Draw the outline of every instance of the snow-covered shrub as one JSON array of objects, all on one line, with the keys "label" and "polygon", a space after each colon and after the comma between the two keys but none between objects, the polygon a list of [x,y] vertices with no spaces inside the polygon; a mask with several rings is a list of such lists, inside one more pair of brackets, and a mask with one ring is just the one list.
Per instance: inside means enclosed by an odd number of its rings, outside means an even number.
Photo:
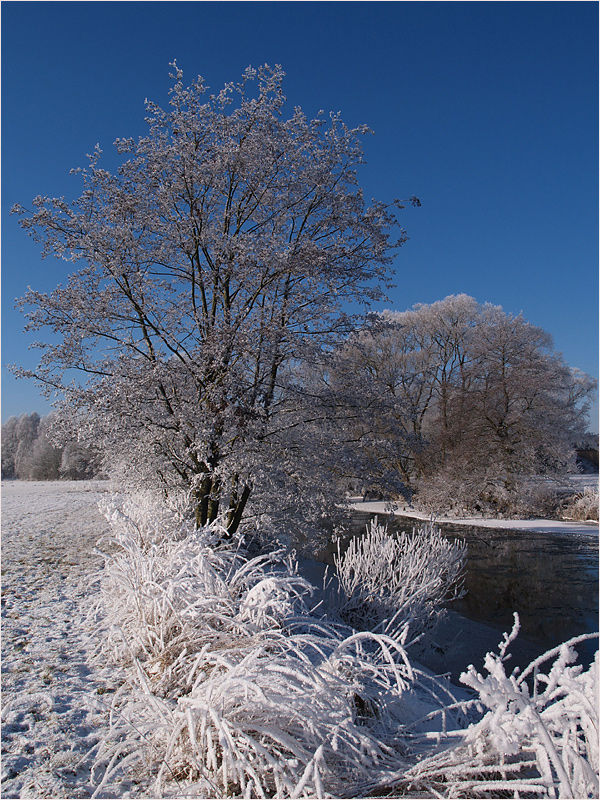
[{"label": "snow-covered shrub", "polygon": [[111,628],[104,648],[130,677],[114,698],[111,711],[111,731],[98,750],[94,775],[98,779],[97,796],[103,796],[114,781],[141,780],[154,796],[163,796],[179,781],[187,794],[209,797],[226,795],[298,797],[348,794],[349,788],[371,780],[373,774],[406,764],[407,747],[402,738],[398,718],[413,719],[412,706],[422,708],[426,696],[400,642],[388,636],[371,632],[354,633],[349,627],[309,616],[303,597],[313,588],[294,572],[294,564],[279,551],[248,560],[239,540],[221,543],[216,529],[188,530],[177,516],[163,511],[159,524],[145,518],[150,509],[111,503],[104,508],[113,528],[112,552],[107,552],[103,590],[105,621]]},{"label": "snow-covered shrub", "polygon": [[[161,676],[161,691],[166,692],[170,674],[180,653],[199,651],[206,643],[232,636],[236,641],[249,637],[262,626],[278,626],[283,618],[305,609],[302,597],[312,591],[313,586],[293,572],[292,566],[283,560],[283,550],[249,559],[242,556],[240,539],[222,541],[222,530],[218,524],[198,530],[175,511],[153,500],[151,494],[138,494],[120,504],[113,499],[102,502],[101,507],[112,528],[112,534],[104,539],[106,565],[103,590],[107,599],[105,620],[109,628],[108,641],[118,661],[137,659],[143,662],[146,670]],[[274,563],[278,564],[278,570],[267,570]]]},{"label": "snow-covered shrub", "polygon": [[521,494],[517,486],[507,488],[506,476],[492,465],[476,473],[457,464],[451,464],[419,480],[413,501],[416,508],[434,514],[442,513],[446,515],[455,517],[477,515],[507,516],[515,513],[515,503],[519,503]]},{"label": "snow-covered shrub", "polygon": [[[173,509],[157,511],[147,497],[104,507],[113,529],[103,580],[103,625],[110,627],[99,657],[111,657],[123,683],[110,702],[110,730],[97,747],[92,775],[96,798],[120,795],[222,797],[351,797],[391,791],[431,796],[496,797],[500,796],[579,797],[597,796],[598,661],[586,672],[572,665],[574,640],[536,660],[521,674],[505,674],[506,651],[517,630],[501,644],[499,655],[488,654],[485,678],[470,668],[462,678],[479,699],[458,701],[445,685],[411,665],[403,643],[408,629],[384,616],[377,631],[355,631],[341,621],[310,615],[302,598],[312,587],[296,574],[293,561],[279,551],[249,559],[239,538],[223,542],[216,527],[194,530]],[[371,529],[371,557],[377,565],[386,549],[381,527]],[[404,562],[405,581],[427,561],[424,554]],[[443,573],[443,548],[430,528],[428,549],[438,550],[436,563]],[[447,563],[459,572],[460,553],[452,552]],[[545,674],[541,666],[553,655],[559,657]],[[387,599],[382,592],[377,613],[385,613]],[[419,572],[426,583],[436,570]]]},{"label": "snow-covered shrub", "polygon": [[[518,633],[519,621],[515,613],[515,624],[510,635],[505,634],[498,654],[488,653],[483,664],[488,675],[482,676],[471,665],[460,680],[477,693],[480,705],[484,711],[482,718],[463,731],[452,731],[451,738],[456,744],[424,759],[409,770],[397,784],[397,788],[433,791],[438,797],[540,797],[579,798],[598,797],[599,677],[599,653],[588,670],[574,664],[576,657],[574,645],[598,634],[577,637],[535,659],[520,675],[517,667],[509,676],[506,671],[507,649]],[[544,672],[542,666],[554,658],[552,665]]]},{"label": "snow-covered shrub", "polygon": [[[97,797],[115,781],[122,782],[128,772],[149,787],[150,796],[169,796],[177,786],[184,796],[303,797],[347,796],[378,775],[410,766],[408,745],[404,740],[396,711],[406,694],[404,717],[410,720],[416,716],[411,707],[423,707],[425,691],[417,702],[418,686],[396,645],[384,636],[360,634],[368,640],[351,637],[340,641],[320,633],[311,650],[307,634],[290,638],[276,634],[256,640],[253,647],[205,648],[188,661],[188,682],[182,681],[178,698],[157,697],[151,678],[137,663],[138,686],[122,690],[113,703],[111,735],[103,742],[96,759],[97,776],[102,776]],[[317,660],[317,649],[324,651]]]},{"label": "snow-covered shrub", "polygon": [[543,518],[546,519],[555,519],[560,517],[561,495],[557,485],[551,482],[538,484],[535,482],[523,486],[521,502],[515,505],[515,509],[514,516]]},{"label": "snow-covered shrub", "polygon": [[589,487],[585,487],[583,492],[575,495],[563,506],[562,513],[563,518],[571,520],[582,521],[591,520],[598,521],[599,517],[599,493],[597,488]]},{"label": "snow-covered shrub", "polygon": [[550,476],[534,478],[530,476],[509,476],[490,465],[476,474],[449,467],[421,480],[413,501],[416,508],[434,514],[443,514],[452,517],[471,517],[521,518],[542,517],[548,519],[566,518],[571,519],[598,519],[598,492],[588,488],[565,503],[560,482]]},{"label": "snow-covered shrub", "polygon": [[380,630],[392,636],[405,636],[407,627],[412,641],[435,623],[442,611],[442,605],[446,600],[460,595],[466,546],[463,542],[451,542],[432,524],[423,525],[409,533],[392,534],[375,518],[364,536],[352,539],[347,550],[342,555],[339,548],[335,560],[341,592],[343,597],[339,612],[343,619],[355,628],[370,630]]}]

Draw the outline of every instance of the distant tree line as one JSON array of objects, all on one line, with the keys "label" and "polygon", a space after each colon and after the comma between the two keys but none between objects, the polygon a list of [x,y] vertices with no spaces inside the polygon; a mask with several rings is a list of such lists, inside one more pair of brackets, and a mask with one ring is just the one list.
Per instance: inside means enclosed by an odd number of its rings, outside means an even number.
[{"label": "distant tree line", "polygon": [[98,475],[100,468],[100,459],[98,451],[92,447],[77,441],[67,441],[62,447],[53,443],[50,431],[52,415],[41,417],[37,412],[10,417],[2,426],[1,455],[1,479],[40,480],[79,480],[88,479]]}]

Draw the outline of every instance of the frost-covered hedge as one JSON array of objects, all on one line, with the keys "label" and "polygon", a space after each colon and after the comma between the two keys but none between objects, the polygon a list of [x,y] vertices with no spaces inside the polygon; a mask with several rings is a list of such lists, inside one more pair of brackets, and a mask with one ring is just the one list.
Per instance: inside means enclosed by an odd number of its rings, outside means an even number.
[{"label": "frost-covered hedge", "polygon": [[[225,797],[361,797],[372,791],[429,791],[451,797],[456,790],[483,797],[517,778],[523,763],[531,796],[571,796],[573,789],[596,792],[597,749],[592,739],[598,723],[593,694],[597,680],[597,666],[585,673],[570,664],[570,650],[561,651],[543,693],[541,663],[534,665],[534,691],[530,695],[527,682],[503,672],[508,636],[499,656],[488,656],[486,678],[470,670],[464,678],[475,699],[458,701],[442,683],[411,664],[406,644],[410,637],[411,614],[405,614],[402,627],[384,624],[390,617],[379,596],[376,630],[357,630],[331,612],[319,618],[305,603],[314,588],[296,573],[294,562],[280,551],[249,559],[240,540],[223,542],[217,525],[196,532],[176,514],[139,499],[104,505],[114,533],[106,543],[102,602],[104,635],[100,657],[110,657],[124,680],[110,707],[111,730],[98,748],[92,778],[97,798],[119,795]],[[339,563],[342,580],[356,572],[358,581],[339,609],[348,611],[348,597],[368,596],[366,581],[359,591],[360,574],[371,575],[368,552],[374,558],[383,538],[377,525],[364,538],[361,558]],[[403,571],[409,585],[413,560],[408,548],[389,561],[390,569]]]}]

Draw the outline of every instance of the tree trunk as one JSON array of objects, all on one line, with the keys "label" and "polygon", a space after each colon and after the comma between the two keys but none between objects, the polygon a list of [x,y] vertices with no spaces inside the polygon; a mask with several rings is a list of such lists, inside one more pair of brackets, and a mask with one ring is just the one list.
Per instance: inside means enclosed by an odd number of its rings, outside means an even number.
[{"label": "tree trunk", "polygon": [[[221,481],[217,479],[205,478],[202,482],[201,486],[194,494],[195,507],[194,512],[197,529],[210,524],[216,520],[219,513],[220,503]],[[239,499],[236,493],[232,493],[226,519],[227,539],[235,534],[239,527],[246,505],[251,493],[251,486],[245,484]]]},{"label": "tree trunk", "polygon": [[227,530],[228,536],[233,536],[236,532],[241,521],[244,510],[251,493],[251,487],[246,484],[243,489],[241,497],[230,511],[227,522]]},{"label": "tree trunk", "polygon": [[196,528],[200,528],[208,524],[209,516],[209,504],[212,487],[212,479],[206,476],[202,481],[200,488],[194,492],[194,498],[195,504],[194,511],[196,524]]}]

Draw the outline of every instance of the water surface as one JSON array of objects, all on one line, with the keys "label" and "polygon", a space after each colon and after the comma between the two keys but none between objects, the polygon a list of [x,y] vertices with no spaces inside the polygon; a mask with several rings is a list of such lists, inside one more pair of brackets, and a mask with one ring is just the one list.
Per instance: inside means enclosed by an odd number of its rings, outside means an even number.
[{"label": "water surface", "polygon": [[[584,534],[529,531],[482,527],[443,522],[438,524],[447,538],[465,540],[467,545],[465,596],[447,605],[468,619],[496,628],[500,632],[512,630],[513,612],[519,613],[521,628],[520,639],[522,644],[512,648],[515,654],[515,663],[525,660],[524,667],[532,652],[540,654],[574,636],[597,631],[599,625],[598,536],[595,528]],[[390,530],[413,530],[419,522],[409,517],[386,517]],[[354,518],[354,534],[359,536],[374,515],[366,512],[356,512]],[[578,647],[581,660],[588,664],[597,648],[597,639]],[[520,648],[524,655],[519,659]]]}]

